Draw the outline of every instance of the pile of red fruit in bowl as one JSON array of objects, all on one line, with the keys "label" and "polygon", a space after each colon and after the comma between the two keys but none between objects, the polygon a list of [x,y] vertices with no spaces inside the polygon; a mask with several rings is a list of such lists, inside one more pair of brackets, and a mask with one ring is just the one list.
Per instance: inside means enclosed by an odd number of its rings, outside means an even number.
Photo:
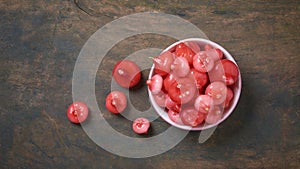
[{"label": "pile of red fruit in bowl", "polygon": [[191,38],[176,42],[164,50],[160,55],[153,58],[153,64],[147,81],[150,100],[154,108],[161,117],[167,122],[176,127],[187,130],[201,130],[210,128],[217,125],[226,119],[232,112],[236,106],[241,92],[241,77],[239,69],[235,61],[228,51],[221,46],[207,39],[195,38]]}]

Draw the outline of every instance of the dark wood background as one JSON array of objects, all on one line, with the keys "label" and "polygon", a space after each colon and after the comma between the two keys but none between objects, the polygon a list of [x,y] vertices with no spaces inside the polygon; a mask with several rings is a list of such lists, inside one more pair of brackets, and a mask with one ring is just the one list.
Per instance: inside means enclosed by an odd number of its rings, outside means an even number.
[{"label": "dark wood background", "polygon": [[[298,0],[240,1],[195,1],[163,1],[149,0],[145,1],[133,0],[128,1],[106,0],[101,1],[91,0],[69,0],[59,1],[37,0],[0,0],[0,168],[168,168],[300,168],[300,101],[299,97],[300,29],[300,5]],[[204,31],[210,39],[222,45],[232,53],[240,68],[243,80],[243,89],[239,104],[232,115],[219,126],[211,138],[203,144],[197,144],[199,132],[190,132],[186,138],[170,151],[160,155],[143,159],[133,159],[116,156],[96,145],[85,133],[80,126],[71,124],[65,114],[67,107],[72,101],[72,75],[76,59],[82,47],[91,35],[104,25],[122,16],[144,11],[154,11],[177,15],[189,21]],[[96,80],[96,94],[99,106],[103,107],[106,94],[108,94],[111,80],[110,73],[114,63],[119,59],[145,47],[166,47],[175,40],[162,36],[147,34],[129,38],[116,45],[108,54],[105,62],[100,66]],[[133,90],[130,95],[134,105],[142,111],[150,107],[145,86],[142,82],[138,90]],[[107,112],[106,119],[119,131],[130,136],[135,136],[131,130],[129,121],[112,115]],[[152,123],[151,135],[156,135],[169,126],[159,118]],[[147,77],[148,71],[143,71],[143,82]],[[100,78],[102,74],[106,74],[105,78]]]}]

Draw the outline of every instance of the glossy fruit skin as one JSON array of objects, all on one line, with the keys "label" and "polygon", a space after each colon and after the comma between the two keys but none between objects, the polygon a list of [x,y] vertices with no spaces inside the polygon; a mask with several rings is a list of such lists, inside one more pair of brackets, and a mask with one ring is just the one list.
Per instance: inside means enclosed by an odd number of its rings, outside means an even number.
[{"label": "glossy fruit skin", "polygon": [[156,103],[161,107],[166,107],[165,103],[166,103],[167,94],[165,94],[165,93],[161,91],[162,92],[157,93],[159,94],[154,94],[153,97]]},{"label": "glossy fruit skin", "polygon": [[205,51],[206,55],[211,58],[213,58],[211,59],[215,62],[220,60],[219,54],[217,50],[213,48],[214,49],[212,49]]},{"label": "glossy fruit skin", "polygon": [[206,95],[201,95],[197,97],[194,104],[195,109],[200,112],[206,114],[208,114],[214,106],[214,102],[212,98],[210,96]]},{"label": "glossy fruit skin", "polygon": [[194,56],[193,61],[193,65],[196,70],[200,72],[204,72],[202,73],[208,72],[212,70],[214,66],[214,60],[210,57],[207,56],[206,52],[202,51],[198,53]]},{"label": "glossy fruit skin", "polygon": [[180,115],[182,122],[186,125],[190,126],[195,127],[202,123],[204,121],[205,117],[206,116],[193,108],[195,107],[188,107],[184,109],[180,112]]},{"label": "glossy fruit skin", "polygon": [[83,122],[87,119],[89,112],[88,108],[85,103],[81,102],[75,102],[70,105],[69,106],[67,110],[67,116],[69,120],[73,123],[78,124]]},{"label": "glossy fruit skin", "polygon": [[177,79],[179,78],[175,75],[171,73],[169,74],[167,75],[169,76],[166,76],[163,82],[163,86],[166,91],[167,91],[171,88],[170,87],[173,83],[177,83],[176,80]]},{"label": "glossy fruit skin", "polygon": [[190,41],[185,43],[195,54],[201,51],[200,47],[197,42]]},{"label": "glossy fruit skin", "polygon": [[227,86],[222,82],[214,82],[210,83],[207,87],[205,91],[205,94],[209,96],[213,99],[215,105],[217,105],[221,104],[226,100],[227,90]]},{"label": "glossy fruit skin", "polygon": [[212,49],[214,48],[210,45],[206,44],[205,46],[204,44],[204,50],[207,51]]},{"label": "glossy fruit skin", "polygon": [[133,87],[138,84],[141,78],[141,73],[140,69],[137,64],[132,61],[128,60],[124,60],[117,62],[114,67],[112,73],[115,80],[120,86],[125,88],[129,88]]},{"label": "glossy fruit skin", "polygon": [[224,55],[223,53],[220,49],[216,48],[215,50],[217,51],[219,58],[220,59],[222,59]]},{"label": "glossy fruit skin", "polygon": [[148,119],[144,118],[138,118],[136,119],[135,119],[132,125],[132,128],[135,133],[140,134],[147,134],[150,126],[150,123]]},{"label": "glossy fruit skin", "polygon": [[189,74],[190,69],[189,64],[186,58],[182,57],[177,57],[174,61],[171,66],[172,73],[179,77],[184,77]]},{"label": "glossy fruit skin", "polygon": [[124,93],[120,91],[112,91],[111,93],[107,95],[106,100],[106,106],[107,110],[114,114],[118,114],[124,111],[127,105],[127,99]]},{"label": "glossy fruit skin", "polygon": [[147,80],[147,82],[146,82],[149,88],[149,89],[152,93],[153,94],[159,94],[157,93],[161,92],[161,90],[163,86],[163,78],[158,74],[154,74],[156,75],[152,76],[152,78]]},{"label": "glossy fruit skin", "polygon": [[221,60],[222,65],[223,65],[225,76],[224,80],[225,80],[226,85],[231,85],[235,83],[238,77],[239,73],[238,66],[237,68],[236,64],[231,61],[227,59],[222,59],[224,60]]},{"label": "glossy fruit skin", "polygon": [[208,75],[205,73],[200,72],[193,68],[192,67],[191,71],[190,71],[194,78],[196,83],[196,85],[198,89],[202,89],[208,82]]},{"label": "glossy fruit skin", "polygon": [[191,100],[192,100],[196,92],[196,88],[197,90],[195,83],[193,79],[186,77],[182,78],[178,78],[176,82],[171,85],[168,91],[168,94],[172,100],[178,104],[183,104],[187,103]]},{"label": "glossy fruit skin", "polygon": [[223,113],[221,109],[217,106],[213,107],[212,109],[208,114],[205,120],[206,123],[210,124],[214,124],[218,122],[218,121],[222,119]]},{"label": "glossy fruit skin", "polygon": [[222,81],[226,83],[226,85],[232,85],[236,82],[239,75],[239,71],[237,66],[236,65],[236,64],[231,61],[227,59],[222,59],[222,60],[216,63],[216,65],[209,74],[210,81],[214,82],[215,81]]},{"label": "glossy fruit skin", "polygon": [[174,59],[174,54],[168,51],[167,51],[165,52],[164,52],[158,56],[157,56],[153,58],[154,68],[154,72],[162,76],[164,76],[166,75],[170,72],[171,68],[171,64],[173,63]]},{"label": "glossy fruit skin", "polygon": [[227,92],[226,99],[224,103],[224,108],[230,107],[228,106],[230,105],[232,98],[233,100],[234,94],[231,88],[227,87]]},{"label": "glossy fruit skin", "polygon": [[205,45],[204,48],[205,51],[211,51],[216,52],[218,57],[216,59],[214,56],[216,62],[216,60],[221,60],[222,59],[224,55],[222,51],[220,49],[216,48],[214,48],[210,45]]},{"label": "glossy fruit skin", "polygon": [[181,105],[173,101],[170,97],[170,96],[166,94],[165,107],[169,110],[173,110],[173,111],[178,113],[178,111],[179,113],[181,109]]},{"label": "glossy fruit skin", "polygon": [[168,109],[168,116],[171,120],[177,124],[183,125],[183,122],[182,121],[179,113],[175,111],[170,109],[169,111]]},{"label": "glossy fruit skin", "polygon": [[189,64],[192,65],[193,61],[193,58],[195,54],[196,53],[192,51],[188,46],[183,43],[180,43],[176,45],[176,48],[174,54],[178,57],[182,57],[186,58]]}]

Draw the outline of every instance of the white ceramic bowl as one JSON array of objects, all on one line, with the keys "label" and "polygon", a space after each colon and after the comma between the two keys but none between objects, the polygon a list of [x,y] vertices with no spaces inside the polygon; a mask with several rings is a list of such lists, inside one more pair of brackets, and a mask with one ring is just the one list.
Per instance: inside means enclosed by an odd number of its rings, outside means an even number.
[{"label": "white ceramic bowl", "polygon": [[[195,131],[208,129],[212,127],[216,126],[221,123],[230,116],[230,115],[234,110],[239,100],[241,92],[242,84],[241,73],[239,73],[239,76],[236,83],[231,87],[233,89],[234,95],[233,99],[230,104],[228,108],[224,109],[223,113],[223,117],[216,123],[212,124],[209,124],[205,123],[195,127],[191,127],[186,125],[181,125],[174,122],[169,118],[168,114],[164,109],[157,105],[149,89],[148,90],[150,101],[152,105],[161,118],[171,125],[184,130],[191,130]],[[200,38],[188,38],[190,39],[185,39],[177,42],[173,44],[166,48],[163,52],[173,50],[176,45],[182,42],[187,42],[192,41],[198,43],[200,46],[204,46],[206,44],[213,46],[212,47],[220,49],[223,53],[225,58],[232,61],[237,65],[234,59],[228,51],[218,44],[209,40]],[[150,72],[149,76],[149,80],[153,75],[154,65],[153,65]]]}]

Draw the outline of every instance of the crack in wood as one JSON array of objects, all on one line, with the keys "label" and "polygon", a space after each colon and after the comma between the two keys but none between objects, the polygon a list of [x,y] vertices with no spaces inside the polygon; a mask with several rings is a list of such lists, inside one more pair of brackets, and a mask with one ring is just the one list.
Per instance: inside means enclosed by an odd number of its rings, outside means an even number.
[{"label": "crack in wood", "polygon": [[77,0],[73,0],[73,1],[77,8],[85,13],[90,16],[94,16],[91,14],[80,6]]}]

